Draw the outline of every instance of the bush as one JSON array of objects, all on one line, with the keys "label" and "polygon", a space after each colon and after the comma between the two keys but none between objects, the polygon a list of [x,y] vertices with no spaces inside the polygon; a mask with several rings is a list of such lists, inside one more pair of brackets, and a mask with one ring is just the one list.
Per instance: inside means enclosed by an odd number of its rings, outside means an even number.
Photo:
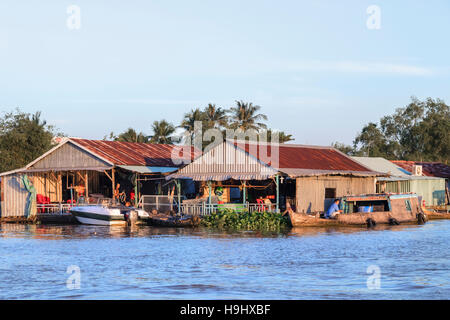
[{"label": "bush", "polygon": [[289,226],[288,219],[280,214],[271,212],[255,212],[251,213],[246,211],[239,213],[232,209],[224,209],[203,218],[202,221],[202,225],[210,228],[244,230],[279,230]]}]

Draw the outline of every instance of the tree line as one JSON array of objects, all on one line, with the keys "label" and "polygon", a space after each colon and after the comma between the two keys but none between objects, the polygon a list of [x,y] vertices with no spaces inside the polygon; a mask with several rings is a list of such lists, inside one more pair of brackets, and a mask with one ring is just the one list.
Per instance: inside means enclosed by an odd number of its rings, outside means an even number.
[{"label": "tree line", "polygon": [[[383,117],[377,122],[370,122],[362,128],[355,138],[352,146],[336,142],[332,145],[348,155],[366,156],[402,160],[435,161],[449,163],[450,155],[450,107],[441,100],[429,98],[422,101],[413,97],[411,101],[407,106],[396,109],[394,113]],[[181,128],[185,135],[195,135],[195,121],[200,121],[204,130],[214,128],[223,131],[227,129],[256,130],[261,133],[267,133],[269,142],[273,132],[265,123],[268,119],[265,114],[260,113],[261,107],[250,102],[236,101],[236,105],[227,109],[211,104],[202,109],[198,108],[193,109],[184,115],[179,125],[175,125],[165,120],[154,121],[150,127],[151,135],[139,132],[131,128],[117,135],[113,133],[103,139],[108,140],[135,142],[172,144],[181,142],[181,137],[176,135],[177,128]],[[63,135],[41,118],[41,112],[31,114],[17,110],[0,115],[0,173],[22,167],[40,156],[54,146],[54,137]],[[294,140],[292,135],[278,131],[280,143],[288,142]]]},{"label": "tree line", "polygon": [[[155,121],[150,126],[151,135],[130,128],[117,135],[112,132],[102,139],[109,140],[129,142],[150,143],[169,144],[182,143],[182,136],[188,135],[192,136],[199,133],[195,131],[195,122],[200,120],[203,130],[200,134],[209,129],[218,129],[222,131],[229,129],[240,129],[244,130],[253,129],[260,133],[266,132],[269,140],[273,132],[264,122],[269,118],[260,112],[261,107],[250,102],[236,101],[236,106],[227,109],[211,104],[202,109],[196,108],[185,114],[179,125],[175,125],[165,120]],[[54,137],[63,135],[41,118],[41,111],[33,114],[25,113],[18,109],[0,115],[0,172],[21,168],[54,147]],[[279,131],[279,141],[283,143],[294,140],[292,135]],[[178,128],[182,129],[183,135],[179,137],[176,133]]]},{"label": "tree line", "polygon": [[349,155],[375,157],[383,157],[392,160],[434,161],[441,162],[448,164],[450,157],[450,106],[446,104],[443,100],[428,98],[422,101],[413,96],[410,103],[406,107],[397,108],[393,114],[382,117],[378,122],[370,122],[364,126],[355,138],[352,146],[337,142],[333,143],[334,147]]},{"label": "tree line", "polygon": [[[217,129],[223,132],[227,129],[240,129],[244,132],[248,130],[254,130],[259,133],[266,133],[269,141],[274,131],[268,128],[264,121],[268,120],[268,116],[260,112],[261,107],[250,102],[236,101],[236,105],[227,109],[219,107],[214,104],[209,104],[204,108],[195,108],[186,113],[178,126],[165,120],[154,121],[150,127],[152,134],[148,135],[142,132],[138,132],[132,128],[127,129],[126,131],[117,135],[112,132],[103,138],[106,140],[111,140],[129,142],[171,144],[182,142],[182,137],[188,136],[192,142],[196,134],[202,135],[207,129]],[[285,143],[294,140],[293,136],[282,131],[277,131],[280,143]],[[196,132],[195,122],[201,122],[202,132]],[[183,135],[176,135],[177,128],[182,129]],[[210,142],[204,141],[204,146]]]}]

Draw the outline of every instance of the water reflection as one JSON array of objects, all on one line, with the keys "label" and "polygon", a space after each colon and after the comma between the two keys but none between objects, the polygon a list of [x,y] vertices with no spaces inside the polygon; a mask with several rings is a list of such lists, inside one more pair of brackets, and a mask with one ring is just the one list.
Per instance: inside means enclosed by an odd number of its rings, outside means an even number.
[{"label": "water reflection", "polygon": [[418,225],[402,225],[396,226],[380,225],[370,229],[363,227],[297,227],[281,231],[252,231],[214,230],[203,228],[165,228],[145,226],[99,226],[77,225],[43,225],[21,224],[0,224],[0,237],[6,238],[10,237],[15,238],[27,237],[35,239],[46,240],[76,239],[99,238],[117,238],[140,237],[167,236],[189,236],[209,238],[259,238],[290,237],[319,236],[325,234],[347,234],[364,232],[385,231],[391,231],[395,232],[408,230],[423,227]]}]

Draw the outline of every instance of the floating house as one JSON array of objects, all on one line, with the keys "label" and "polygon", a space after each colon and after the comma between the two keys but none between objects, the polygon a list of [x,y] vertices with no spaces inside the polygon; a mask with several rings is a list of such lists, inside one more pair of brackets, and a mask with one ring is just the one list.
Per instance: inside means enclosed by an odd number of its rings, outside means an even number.
[{"label": "floating house", "polygon": [[[93,201],[97,198],[107,197],[112,198],[115,192],[132,204],[136,204],[140,194],[161,194],[169,188],[164,178],[168,174],[175,171],[199,155],[193,148],[186,149],[171,145],[151,144],[68,138],[23,168],[0,174],[1,217],[15,217],[28,216],[43,208],[59,211],[65,206],[82,198]],[[31,206],[35,197],[37,205]]]},{"label": "floating house", "polygon": [[429,177],[436,177],[445,179],[446,183],[446,187],[445,194],[447,204],[450,204],[450,166],[443,163],[437,162],[408,161],[396,160],[391,162],[395,164],[414,175],[419,175]]},{"label": "floating house", "polygon": [[416,172],[411,172],[395,164],[395,163],[381,157],[351,157],[356,161],[369,168],[372,170],[385,173],[389,175],[388,177],[377,177],[377,193],[404,193],[413,192],[421,196],[426,206],[444,205],[446,201],[446,182],[444,178],[422,175],[422,171],[420,167],[414,168]]},{"label": "floating house", "polygon": [[166,179],[192,179],[198,183],[198,200],[204,200],[210,205],[225,206],[242,205],[251,210],[285,210],[288,203],[295,211],[309,213],[323,211],[334,198],[354,194],[366,194],[375,193],[376,183],[376,178],[385,174],[373,171],[332,147],[325,147],[290,144],[259,143],[244,141],[226,140],[208,151],[191,163],[180,169],[175,173],[169,175]]}]

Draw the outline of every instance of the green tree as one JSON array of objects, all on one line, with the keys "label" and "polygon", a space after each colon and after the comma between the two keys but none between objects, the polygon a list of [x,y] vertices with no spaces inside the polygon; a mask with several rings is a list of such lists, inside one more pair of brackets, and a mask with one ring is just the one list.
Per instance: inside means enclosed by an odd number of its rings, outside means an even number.
[{"label": "green tree", "polygon": [[354,148],[353,152],[358,155],[377,156],[381,156],[390,159],[432,161],[437,161],[448,163],[450,158],[450,107],[443,100],[428,98],[422,101],[412,96],[410,103],[405,107],[396,109],[392,115],[385,116],[381,118],[379,124],[373,123],[366,125],[354,140]]},{"label": "green tree", "polygon": [[356,154],[365,156],[374,157],[381,157],[386,155],[385,151],[386,141],[384,136],[382,132],[378,127],[377,123],[370,123],[364,126],[360,134],[355,138],[354,143],[354,149],[357,150]]},{"label": "green tree", "polygon": [[192,140],[193,142],[196,135],[202,135],[202,132],[196,132],[195,122],[199,121],[200,122],[201,122],[203,126],[205,122],[205,114],[198,108],[196,108],[185,114],[183,119],[179,127],[183,129],[184,129],[185,134],[189,136],[192,144]]},{"label": "green tree", "polygon": [[265,114],[258,113],[261,108],[260,106],[245,102],[241,101],[236,101],[236,106],[229,109],[230,117],[230,127],[233,129],[240,129],[244,131],[251,129],[258,131],[267,128],[266,124],[265,124],[260,121],[269,119]]},{"label": "green tree", "polygon": [[151,136],[150,143],[163,144],[173,144],[176,142],[178,142],[178,138],[174,136],[175,131],[176,129],[174,125],[170,123],[165,120],[160,120],[162,121],[154,121],[152,125],[152,129],[153,135]]},{"label": "green tree", "polygon": [[334,142],[333,144],[332,142],[332,147],[338,150],[347,155],[351,156],[355,155],[353,146],[338,142]]},{"label": "green tree", "polygon": [[228,119],[226,110],[216,106],[215,104],[208,104],[208,106],[204,109],[203,114],[205,125],[207,129],[216,128],[214,129],[219,129],[226,128],[228,125]]},{"label": "green tree", "polygon": [[276,141],[272,141],[272,138],[275,132],[276,133],[278,134],[278,142],[280,143],[284,143],[296,140],[291,136],[293,135],[289,134],[288,134],[283,131],[277,131],[270,129],[266,129],[268,130],[261,131],[260,134],[266,134],[267,136],[267,142],[274,142]]},{"label": "green tree", "polygon": [[148,143],[150,138],[143,133],[142,132],[138,133],[137,133],[134,129],[130,128],[124,132],[120,134],[116,137],[113,136],[115,141],[129,142],[142,143]]},{"label": "green tree", "polygon": [[23,113],[18,109],[15,111],[6,113],[0,119],[0,172],[20,168],[37,158],[53,147],[52,140],[55,134],[53,126],[48,125],[45,120],[41,120],[41,112],[37,112],[33,114]]}]

